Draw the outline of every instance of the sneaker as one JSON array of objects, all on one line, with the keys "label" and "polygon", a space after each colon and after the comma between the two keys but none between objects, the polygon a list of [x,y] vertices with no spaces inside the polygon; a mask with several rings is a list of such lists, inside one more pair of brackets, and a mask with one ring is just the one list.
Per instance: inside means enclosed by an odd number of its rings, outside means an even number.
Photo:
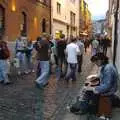
[{"label": "sneaker", "polygon": [[65,76],[64,80],[67,82],[69,82],[69,78],[68,80]]},{"label": "sneaker", "polygon": [[7,82],[5,82],[4,85],[8,85],[13,83],[9,81]]},{"label": "sneaker", "polygon": [[100,120],[106,120],[106,117],[105,116],[101,116],[97,119]]},{"label": "sneaker", "polygon": [[35,70],[33,70],[30,72],[35,73]]},{"label": "sneaker", "polygon": [[44,87],[44,86],[37,83],[35,83],[36,87],[40,89],[43,89]]},{"label": "sneaker", "polygon": [[4,82],[4,80],[1,80],[0,83],[3,84]]},{"label": "sneaker", "polygon": [[22,72],[18,71],[18,75],[21,75],[21,73]]},{"label": "sneaker", "polygon": [[72,82],[76,82],[77,80],[76,79],[72,79]]},{"label": "sneaker", "polygon": [[29,71],[26,71],[23,73],[28,74],[29,74]]},{"label": "sneaker", "polygon": [[49,85],[49,83],[47,83],[43,86],[45,87]]},{"label": "sneaker", "polygon": [[79,70],[78,69],[78,73],[81,73],[83,71]]}]

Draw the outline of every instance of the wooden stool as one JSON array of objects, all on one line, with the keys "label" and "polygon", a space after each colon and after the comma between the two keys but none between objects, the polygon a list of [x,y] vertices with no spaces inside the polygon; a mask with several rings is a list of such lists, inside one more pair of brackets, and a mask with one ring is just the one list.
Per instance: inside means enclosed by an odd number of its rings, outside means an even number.
[{"label": "wooden stool", "polygon": [[98,106],[98,110],[97,115],[100,116],[111,117],[112,115],[112,106],[111,101],[109,96],[100,96],[99,99]]}]

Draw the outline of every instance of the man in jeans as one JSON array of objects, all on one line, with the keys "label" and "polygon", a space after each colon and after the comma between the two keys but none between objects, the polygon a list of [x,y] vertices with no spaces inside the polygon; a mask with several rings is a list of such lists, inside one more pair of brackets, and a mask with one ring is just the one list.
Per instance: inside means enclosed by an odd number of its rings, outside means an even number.
[{"label": "man in jeans", "polygon": [[36,83],[37,87],[42,88],[46,86],[47,84],[48,86],[48,82],[49,70],[49,39],[47,34],[44,34],[42,38],[38,44],[38,48],[37,49],[38,53],[37,51],[37,58],[39,61],[41,72],[40,76],[36,79]]},{"label": "man in jeans", "polygon": [[76,73],[75,75],[77,64],[77,56],[80,51],[78,45],[76,45],[76,40],[74,37],[71,41],[71,43],[67,45],[66,49],[67,57],[68,66],[70,67],[70,72],[67,74],[65,79],[68,81],[70,78],[74,81],[76,80]]},{"label": "man in jeans", "polygon": [[84,47],[84,43],[81,43],[83,42],[79,39],[81,38],[78,38],[77,42],[78,48],[79,46],[80,51],[77,57],[78,61],[78,73],[82,72],[82,68],[81,70],[83,59]]},{"label": "man in jeans", "polygon": [[63,35],[61,35],[61,39],[57,41],[57,46],[58,60],[58,65],[60,69],[60,77],[64,77],[65,73],[64,72],[63,67],[66,63],[65,58],[65,53],[66,45],[65,36]]}]

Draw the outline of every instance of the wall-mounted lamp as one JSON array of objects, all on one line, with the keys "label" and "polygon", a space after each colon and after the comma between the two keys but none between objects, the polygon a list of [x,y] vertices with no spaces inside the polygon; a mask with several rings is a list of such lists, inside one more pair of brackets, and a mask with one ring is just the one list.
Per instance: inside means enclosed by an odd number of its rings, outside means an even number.
[{"label": "wall-mounted lamp", "polygon": [[37,21],[37,17],[34,17],[34,23],[38,22]]},{"label": "wall-mounted lamp", "polygon": [[16,10],[16,0],[12,0],[12,12],[15,12]]},{"label": "wall-mounted lamp", "polygon": [[33,20],[34,20],[34,27],[37,31],[38,25],[38,18],[35,16]]},{"label": "wall-mounted lamp", "polygon": [[34,23],[35,27],[37,24],[37,20],[38,20],[36,16],[34,18]]}]

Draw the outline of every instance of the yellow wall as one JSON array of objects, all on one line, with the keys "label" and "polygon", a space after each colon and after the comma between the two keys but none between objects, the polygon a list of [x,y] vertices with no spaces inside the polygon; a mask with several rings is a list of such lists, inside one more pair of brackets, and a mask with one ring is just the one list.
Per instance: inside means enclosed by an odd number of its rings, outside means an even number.
[{"label": "yellow wall", "polygon": [[87,3],[85,8],[84,4],[84,0],[81,0],[80,3],[80,21],[81,19],[80,26],[80,34],[82,32],[86,32],[88,35],[92,30],[92,26],[91,25],[92,21],[91,18],[91,14],[88,8],[88,7]]}]

